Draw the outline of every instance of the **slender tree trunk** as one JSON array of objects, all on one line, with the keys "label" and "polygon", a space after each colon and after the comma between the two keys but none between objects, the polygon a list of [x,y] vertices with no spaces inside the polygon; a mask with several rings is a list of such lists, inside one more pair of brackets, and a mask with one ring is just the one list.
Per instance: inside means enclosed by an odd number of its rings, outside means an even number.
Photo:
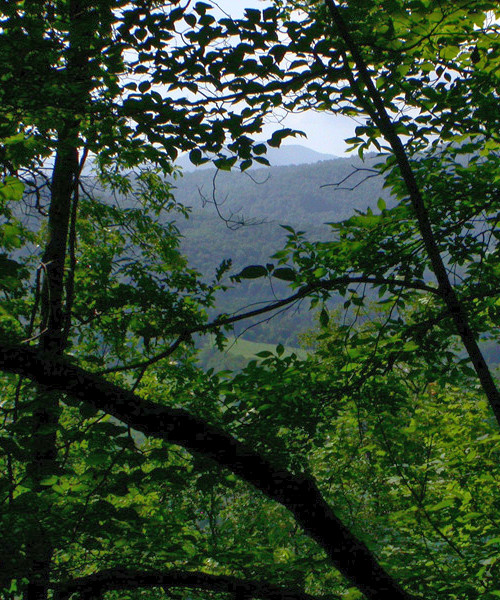
[{"label": "slender tree trunk", "polygon": [[[92,0],[68,0],[68,42],[66,72],[66,85],[67,113],[57,133],[57,143],[54,167],[52,172],[47,244],[42,258],[43,280],[40,309],[39,349],[55,356],[61,356],[67,344],[70,319],[65,309],[65,268],[71,216],[76,217],[76,207],[80,169],[78,153],[79,142],[80,115],[84,114],[91,83],[88,73],[91,32],[89,14]],[[56,439],[60,414],[59,395],[40,386],[36,393],[32,418],[31,459],[27,469],[34,491],[42,496],[44,492],[43,479],[57,473],[58,467]],[[24,596],[26,600],[46,600],[50,578],[50,571],[54,550],[54,543],[48,523],[51,517],[49,508],[41,500],[39,509],[41,513],[34,516],[32,529],[29,533],[28,562],[29,566],[28,585]]]},{"label": "slender tree trunk", "polygon": [[[39,348],[56,356],[63,353],[65,342],[63,335],[64,311],[64,270],[69,222],[73,192],[78,171],[78,155],[75,145],[66,141],[71,136],[66,129],[59,133],[59,144],[52,179],[51,201],[48,226],[49,237],[42,261],[45,276],[42,290],[41,307],[42,316]],[[32,481],[33,489],[39,494],[43,494],[42,480],[57,471],[56,432],[60,413],[58,395],[39,386],[34,402],[31,447],[31,460],[27,470],[28,475]],[[30,555],[30,569],[26,600],[42,600],[46,598],[53,552],[50,532],[46,530],[45,523],[47,515],[41,514],[36,520],[30,535],[29,551]]]},{"label": "slender tree trunk", "polygon": [[352,37],[335,0],[325,0],[333,22],[351,55],[357,70],[357,77],[352,73],[348,64],[344,65],[350,72],[350,78],[354,93],[391,147],[399,167],[400,172],[407,189],[416,217],[421,236],[433,271],[437,281],[439,293],[453,320],[456,330],[462,341],[498,423],[500,426],[500,393],[476,340],[476,333],[470,326],[467,312],[458,297],[451,283],[434,234],[426,206],[403,144],[396,132],[395,126],[385,107],[384,102],[370,75],[358,45]]}]

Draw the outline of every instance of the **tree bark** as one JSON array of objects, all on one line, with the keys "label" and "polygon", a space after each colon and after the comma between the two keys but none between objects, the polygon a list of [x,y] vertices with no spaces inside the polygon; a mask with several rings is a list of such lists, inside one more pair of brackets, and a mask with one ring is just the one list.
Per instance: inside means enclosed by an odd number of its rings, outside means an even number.
[{"label": "tree bark", "polygon": [[[64,269],[66,254],[66,246],[72,198],[78,166],[78,155],[75,145],[67,142],[68,131],[66,127],[59,135],[59,141],[52,179],[51,200],[48,225],[49,237],[42,261],[45,274],[42,290],[41,305],[41,327],[39,345],[40,350],[55,356],[61,355],[65,345],[63,330]],[[60,411],[58,394],[50,391],[40,386],[36,393],[32,418],[31,459],[26,471],[37,493],[43,494],[42,480],[57,471],[56,434]],[[45,528],[41,515],[31,532],[29,548],[31,566],[25,600],[42,600],[46,599],[53,550],[49,533]]]},{"label": "tree bark", "polygon": [[[64,583],[55,589],[55,600],[69,600],[72,594],[77,593],[83,598],[100,598],[106,591],[123,590],[132,590],[141,588],[160,587],[165,589],[176,588],[196,589],[209,591],[222,592],[235,595],[244,595],[247,599],[256,598],[263,600],[322,600],[322,598],[307,594],[300,590],[272,585],[265,581],[247,580],[229,576],[215,575],[199,572],[171,570],[161,571],[144,571],[136,569],[119,567],[108,569]],[[335,596],[328,599],[335,600]]]},{"label": "tree bark", "polygon": [[148,436],[156,437],[181,446],[194,453],[202,454],[228,469],[289,510],[307,534],[323,548],[337,569],[370,600],[415,600],[416,596],[409,594],[383,569],[365,543],[355,537],[334,513],[322,496],[313,480],[275,467],[266,459],[227,433],[182,409],[174,409],[146,400],[98,376],[50,355],[44,355],[31,348],[0,344],[0,368],[6,371],[23,375],[48,388],[69,394],[75,398],[109,414]]},{"label": "tree bark", "polygon": [[[55,160],[51,181],[51,193],[48,217],[48,235],[47,244],[41,261],[44,275],[41,295],[39,349],[54,356],[61,356],[67,343],[69,318],[64,309],[65,283],[65,270],[68,235],[73,204],[76,202],[80,168],[78,156],[80,116],[65,116],[58,130]],[[90,19],[81,19],[90,8],[90,0],[69,0],[68,22],[69,26],[66,72],[67,114],[80,115],[84,113],[89,92],[92,84],[87,73],[90,49],[89,42],[92,31],[88,30]],[[59,395],[42,386],[37,389],[32,416],[31,459],[26,471],[36,492],[42,495],[44,489],[41,483],[45,477],[57,472],[57,462],[56,433],[60,414]],[[26,600],[46,600],[49,586],[50,567],[54,550],[50,532],[44,523],[43,514],[35,517],[28,544],[29,581],[24,596]]]},{"label": "tree bark", "polygon": [[[500,426],[500,393],[476,340],[476,335],[470,326],[468,316],[451,283],[434,234],[426,206],[402,142],[396,132],[395,126],[385,107],[383,99],[371,77],[360,50],[350,33],[337,4],[334,0],[325,0],[327,8],[340,36],[351,55],[359,75],[355,83],[358,88],[358,98],[391,147],[397,162],[416,216],[418,225],[432,269],[436,278],[440,295],[447,308],[470,359],[497,421]],[[364,95],[358,83],[367,90]]]}]

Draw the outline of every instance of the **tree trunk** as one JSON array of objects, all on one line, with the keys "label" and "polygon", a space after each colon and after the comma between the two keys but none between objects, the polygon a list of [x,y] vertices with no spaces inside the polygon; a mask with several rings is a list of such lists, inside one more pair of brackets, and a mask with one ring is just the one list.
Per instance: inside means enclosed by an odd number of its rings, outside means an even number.
[{"label": "tree trunk", "polygon": [[[63,303],[64,295],[64,269],[69,221],[72,200],[78,169],[77,151],[75,145],[66,143],[67,131],[62,131],[59,135],[59,144],[52,179],[51,200],[48,225],[49,237],[42,261],[45,276],[42,290],[41,307],[42,315],[39,348],[56,356],[63,353],[65,342],[63,335],[64,311]],[[56,431],[59,417],[59,405],[58,394],[39,387],[34,402],[31,445],[31,460],[26,471],[32,482],[33,490],[39,494],[43,494],[42,480],[57,471]],[[30,563],[29,584],[25,596],[26,600],[44,600],[47,596],[47,589],[53,552],[50,532],[46,530],[43,514],[35,517],[29,543]]]},{"label": "tree trunk", "polygon": [[192,453],[199,453],[228,469],[289,510],[307,534],[321,546],[339,571],[370,600],[416,600],[417,596],[407,593],[378,562],[375,556],[366,545],[352,534],[325,501],[315,483],[310,479],[276,467],[251,448],[217,427],[181,409],[171,408],[160,403],[140,398],[133,393],[81,368],[62,360],[54,360],[29,348],[0,344],[0,366],[7,371],[25,376],[58,390],[64,391],[78,400],[105,412],[148,436],[155,437],[182,446]]},{"label": "tree trunk", "polygon": [[[437,282],[440,295],[455,325],[456,330],[461,339],[497,421],[500,427],[500,394],[492,375],[476,340],[477,335],[470,326],[467,312],[458,297],[451,283],[434,234],[426,206],[403,144],[396,131],[395,125],[388,113],[382,97],[368,71],[359,47],[353,39],[336,2],[332,0],[325,0],[326,6],[337,29],[352,57],[358,72],[357,78],[352,74],[354,93],[391,147],[399,167],[401,176],[405,183],[416,217],[421,236]],[[346,63],[345,69],[350,69]]]},{"label": "tree trunk", "polygon": [[[44,275],[41,297],[40,316],[39,349],[55,356],[61,356],[67,344],[70,317],[65,309],[71,304],[65,296],[65,269],[71,214],[76,219],[76,207],[80,169],[78,151],[79,145],[80,115],[84,115],[92,83],[88,71],[90,43],[93,32],[90,28],[92,20],[88,18],[92,0],[68,0],[68,42],[65,78],[66,105],[63,109],[66,113],[58,130],[55,161],[51,181],[51,193],[48,220],[48,239],[41,263]],[[41,484],[44,478],[57,473],[58,465],[56,439],[60,413],[59,394],[39,386],[36,393],[32,418],[31,459],[26,470],[34,489],[39,495],[43,495],[44,488]],[[46,600],[50,578],[50,570],[54,549],[53,537],[47,525],[47,509],[41,500],[39,510],[41,514],[35,514],[28,544],[29,582],[24,596],[25,600]]]}]

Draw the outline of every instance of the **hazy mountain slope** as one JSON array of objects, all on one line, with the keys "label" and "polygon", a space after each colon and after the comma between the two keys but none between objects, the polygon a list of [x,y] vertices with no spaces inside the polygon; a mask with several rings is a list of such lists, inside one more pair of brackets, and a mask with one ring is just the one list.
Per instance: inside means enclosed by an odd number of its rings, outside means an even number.
[{"label": "hazy mountain slope", "polygon": [[[356,211],[370,207],[377,213],[377,199],[383,196],[389,207],[395,203],[383,188],[381,177],[372,177],[361,183],[370,172],[362,169],[369,169],[378,159],[371,157],[364,164],[356,157],[324,161],[308,165],[289,166],[255,170],[250,175],[238,172],[218,172],[215,182],[215,197],[219,203],[220,212],[226,217],[233,215],[236,221],[240,215],[253,224],[234,229],[229,228],[218,215],[213,204],[204,202],[203,198],[212,200],[214,170],[188,173],[176,182],[175,197],[193,208],[191,219],[178,223],[183,234],[182,249],[192,264],[209,280],[222,259],[233,259],[233,274],[250,264],[266,264],[272,254],[283,247],[288,233],[279,224],[289,224],[306,232],[309,239],[328,239],[331,230],[325,223],[346,219]],[[299,311],[292,310],[269,321],[263,326],[252,327],[243,333],[245,338],[261,342],[297,344],[297,334],[312,326],[312,316],[307,310],[307,301]],[[217,311],[233,312],[258,301],[267,301],[290,293],[282,282],[257,279],[236,286],[218,298]],[[485,351],[490,363],[497,363],[500,359],[498,348],[486,343]],[[352,174],[340,187],[320,187],[326,184],[339,182]]]},{"label": "hazy mountain slope", "polygon": [[[372,178],[361,184],[368,172],[355,170],[370,168],[376,159],[370,157],[364,165],[358,158],[342,158],[313,164],[256,170],[250,175],[238,172],[218,172],[215,182],[215,197],[222,215],[237,221],[241,215],[250,224],[236,229],[230,227],[219,217],[212,202],[213,179],[215,171],[199,171],[187,174],[175,182],[175,197],[183,203],[193,207],[191,218],[187,221],[178,223],[183,235],[182,249],[193,265],[209,280],[222,260],[232,258],[234,274],[246,265],[270,263],[270,256],[285,245],[287,233],[279,224],[288,224],[305,231],[310,239],[328,239],[330,228],[324,223],[342,220],[352,215],[356,209],[365,210],[368,206],[376,211],[377,198],[388,195],[382,188],[382,178]],[[312,325],[311,315],[307,310],[307,301],[299,312],[291,311],[266,323],[264,327],[253,327],[244,334],[246,338],[264,342],[297,344],[297,334]],[[232,312],[258,301],[269,301],[290,293],[283,282],[258,279],[240,284],[218,298],[218,311]],[[340,188],[354,187],[353,191],[320,186],[342,180],[353,174]]]},{"label": "hazy mountain slope", "polygon": [[[248,173],[208,170],[189,173],[175,181],[175,197],[184,204],[193,207],[195,212],[203,208],[210,214],[215,214],[214,199],[225,218],[265,221],[275,221],[279,223],[297,225],[311,224],[318,225],[325,222],[342,220],[353,214],[355,209],[366,210],[367,206],[375,207],[378,197],[383,196],[388,200],[386,191],[382,189],[382,179],[378,177],[367,178],[371,173],[363,169],[369,169],[377,159],[370,158],[364,163],[353,157],[319,162],[315,164],[288,166],[260,169]],[[344,180],[340,186],[331,185]]]},{"label": "hazy mountain slope", "polygon": [[[272,166],[278,166],[313,163],[324,160],[331,160],[337,157],[334,155],[321,153],[301,145],[297,144],[284,145],[279,148],[275,148],[269,147],[266,156]],[[176,166],[180,167],[187,172],[210,169],[213,166],[209,163],[196,167],[191,163],[187,153],[180,156],[176,162]]]}]

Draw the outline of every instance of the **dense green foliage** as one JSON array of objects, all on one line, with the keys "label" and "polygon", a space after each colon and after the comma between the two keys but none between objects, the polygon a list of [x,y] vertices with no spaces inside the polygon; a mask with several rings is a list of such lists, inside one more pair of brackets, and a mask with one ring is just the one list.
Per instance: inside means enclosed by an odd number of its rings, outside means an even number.
[{"label": "dense green foliage", "polygon": [[[499,453],[500,397],[478,341],[499,341],[499,220],[498,4],[477,0],[461,5],[430,0],[280,1],[263,10],[247,10],[243,19],[218,18],[210,3],[103,0],[20,0],[3,4],[0,13],[0,95],[2,183],[0,190],[0,356],[2,400],[0,406],[0,590],[5,599],[182,597],[286,600],[357,599],[493,600],[500,596]],[[212,157],[221,171],[265,163],[266,145],[252,140],[276,107],[292,110],[311,108],[356,116],[360,123],[351,144],[361,158],[373,148],[383,154],[367,164],[382,176],[391,204],[376,191],[376,210],[366,204],[308,235],[286,220],[283,247],[255,262],[239,259],[235,271],[224,261],[202,277],[182,256],[177,221],[187,215],[172,186],[172,161],[184,150],[197,165]],[[213,335],[221,350],[234,326],[268,318],[303,303],[317,310],[318,325],[304,340],[314,351],[308,358],[287,352],[283,344],[263,349],[234,372],[199,368],[195,348],[202,336]],[[219,294],[250,281],[253,305],[234,314],[215,305]],[[80,175],[90,152],[96,156],[94,180]],[[258,298],[264,284],[280,286],[276,298]],[[267,141],[274,148],[293,132],[281,129]],[[333,295],[343,296],[342,310],[330,311]]]}]

